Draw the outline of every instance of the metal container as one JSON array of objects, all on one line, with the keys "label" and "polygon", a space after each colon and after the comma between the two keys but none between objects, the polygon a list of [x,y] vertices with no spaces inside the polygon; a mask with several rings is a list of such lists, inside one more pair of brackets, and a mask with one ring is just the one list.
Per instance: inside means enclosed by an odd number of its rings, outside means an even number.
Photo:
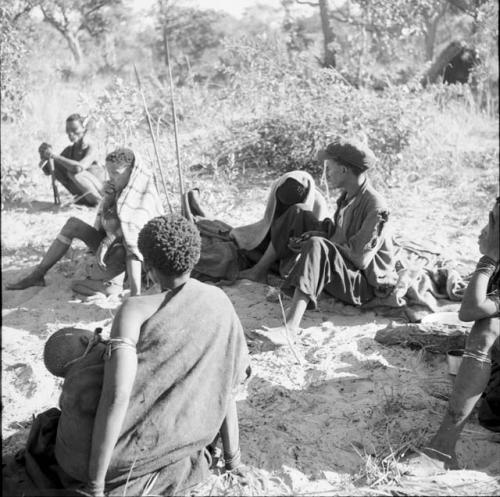
[{"label": "metal container", "polygon": [[452,349],[447,352],[447,360],[449,372],[450,375],[457,375],[460,365],[462,361],[462,358],[464,351],[463,349]]}]

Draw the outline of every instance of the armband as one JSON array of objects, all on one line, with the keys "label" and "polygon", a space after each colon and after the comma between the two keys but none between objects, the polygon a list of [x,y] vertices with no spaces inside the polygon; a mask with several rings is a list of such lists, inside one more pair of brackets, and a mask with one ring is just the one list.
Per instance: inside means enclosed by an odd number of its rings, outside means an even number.
[{"label": "armband", "polygon": [[482,256],[479,260],[476,266],[475,272],[478,273],[483,274],[489,277],[495,272],[497,264],[493,259],[487,256]]},{"label": "armband", "polygon": [[121,348],[131,350],[135,353],[136,351],[136,346],[132,340],[124,337],[115,338],[109,339],[106,345],[106,349],[105,356],[106,359],[110,359],[113,352]]},{"label": "armband", "polygon": [[233,470],[240,466],[241,464],[241,452],[239,447],[236,452],[231,455],[224,453],[225,468],[228,470]]}]

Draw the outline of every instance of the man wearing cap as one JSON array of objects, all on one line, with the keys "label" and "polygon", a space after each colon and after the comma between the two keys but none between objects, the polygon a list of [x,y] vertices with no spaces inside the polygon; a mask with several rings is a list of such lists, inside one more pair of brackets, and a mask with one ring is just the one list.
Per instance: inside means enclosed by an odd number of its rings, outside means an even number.
[{"label": "man wearing cap", "polygon": [[[318,159],[323,161],[329,186],[342,190],[333,219],[327,218],[321,222],[310,212],[290,207],[280,219],[276,230],[281,236],[273,236],[271,248],[259,262],[262,266],[288,256],[293,251],[301,254],[284,282],[283,289],[293,291],[293,299],[286,318],[286,326],[292,333],[298,330],[302,317],[308,305],[316,306],[318,297],[324,291],[347,304],[360,305],[377,296],[383,296],[391,291],[397,280],[394,264],[392,238],[387,228],[388,214],[387,202],[373,189],[366,172],[376,162],[373,152],[365,145],[352,140],[345,140],[338,138],[318,154]],[[286,344],[285,327],[272,328],[264,327],[264,336],[277,344]]]}]

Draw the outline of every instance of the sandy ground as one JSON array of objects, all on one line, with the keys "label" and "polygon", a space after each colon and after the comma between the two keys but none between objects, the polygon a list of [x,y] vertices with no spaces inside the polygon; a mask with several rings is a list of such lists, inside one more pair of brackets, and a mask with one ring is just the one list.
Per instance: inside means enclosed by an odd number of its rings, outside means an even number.
[{"label": "sandy ground", "polygon": [[[446,407],[445,397],[451,392],[453,378],[448,375],[445,357],[397,347],[387,348],[373,340],[375,333],[389,323],[389,319],[324,299],[317,311],[307,311],[296,349],[305,361],[300,365],[289,347],[251,346],[253,375],[245,396],[239,402],[241,441],[244,462],[252,468],[258,483],[249,487],[233,487],[232,493],[284,495],[392,495],[491,495],[500,493],[500,443],[494,443],[493,433],[481,428],[473,414],[458,445],[459,460],[466,469],[425,480],[397,475],[386,467],[391,455],[409,444],[421,445],[437,427]],[[51,333],[63,326],[109,329],[113,315],[120,303],[119,299],[84,302],[71,293],[70,282],[85,254],[84,246],[76,244],[65,258],[48,274],[46,287],[2,292],[2,419],[3,455],[23,447],[33,415],[58,404],[59,381],[44,369],[42,359],[43,343]],[[59,229],[71,214],[92,223],[94,215],[90,210],[73,206],[59,210],[48,209],[50,196],[45,204],[36,203],[2,211],[2,282],[15,280],[37,262]],[[436,217],[431,209],[423,216],[417,205],[408,201],[408,212],[395,220],[396,230],[405,235],[417,232],[440,247],[457,247],[451,254],[464,268],[470,268],[477,255],[476,240],[479,229],[465,234],[458,220],[438,232],[430,221]],[[267,285],[240,280],[236,285],[224,288],[234,305],[246,330],[280,324],[280,309]],[[225,205],[219,217],[235,225],[255,220],[263,209],[264,194],[255,194],[248,189]],[[227,492],[228,483],[215,476],[200,490],[200,494]]]}]

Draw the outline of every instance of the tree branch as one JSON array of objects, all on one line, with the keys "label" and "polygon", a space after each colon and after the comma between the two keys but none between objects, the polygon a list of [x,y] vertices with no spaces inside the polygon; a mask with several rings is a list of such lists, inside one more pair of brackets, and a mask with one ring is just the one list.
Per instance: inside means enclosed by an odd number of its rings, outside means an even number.
[{"label": "tree branch", "polygon": [[316,2],[312,2],[307,0],[295,0],[296,2],[297,3],[303,5],[308,5],[314,7],[318,7],[319,5],[320,4]]},{"label": "tree branch", "polygon": [[12,17],[12,23],[18,22],[17,21],[18,19],[25,14],[30,12],[34,7],[33,5],[29,4],[24,8],[24,9],[16,14]]},{"label": "tree branch", "polygon": [[475,17],[474,12],[469,9],[469,7],[468,3],[464,0],[446,0],[446,1],[459,10],[468,15],[474,18]]}]

